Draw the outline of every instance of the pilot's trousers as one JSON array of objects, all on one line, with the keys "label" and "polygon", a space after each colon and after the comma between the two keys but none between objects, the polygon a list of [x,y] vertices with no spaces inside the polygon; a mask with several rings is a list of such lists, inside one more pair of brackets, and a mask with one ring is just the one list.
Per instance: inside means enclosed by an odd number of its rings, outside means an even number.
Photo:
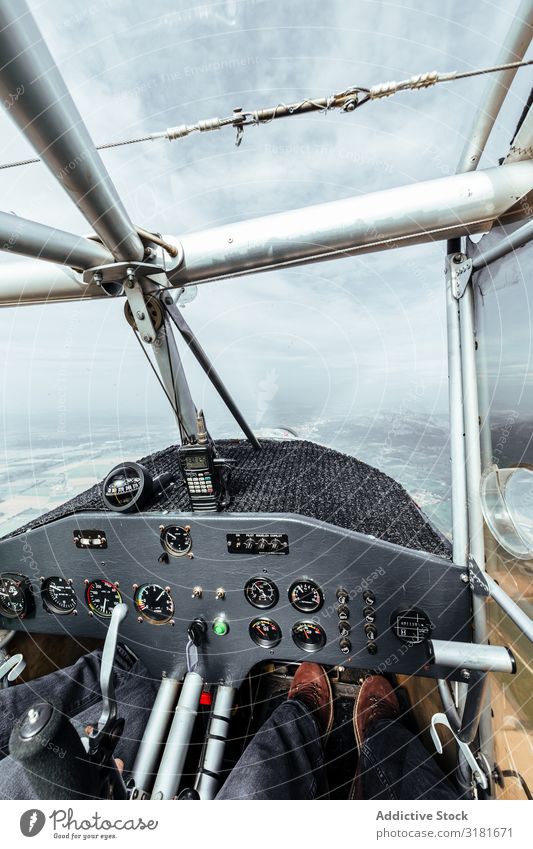
[{"label": "pilot's trousers", "polygon": [[[277,708],[249,744],[218,795],[218,799],[312,799],[328,796],[324,750],[314,718],[303,703],[294,699],[283,703]],[[8,741],[13,724],[33,702],[42,699],[61,700],[66,713],[80,730],[88,724],[96,725],[102,708],[99,681],[100,653],[95,652],[81,658],[72,666],[31,682],[0,690],[0,799],[32,799],[35,795],[25,772],[8,756]],[[382,720],[373,726],[361,752],[363,798],[412,800],[417,799],[448,799],[459,798],[455,788],[417,738],[398,722]],[[157,692],[157,685],[141,662],[123,647],[118,646],[115,667],[115,683],[119,714],[125,721],[125,728],[115,754],[125,762],[126,774],[131,768]]]},{"label": "pilot's trousers", "polygon": [[[281,704],[254,737],[229,776],[217,799],[313,799],[327,796],[327,784],[324,749],[314,718],[303,703],[294,698]],[[360,764],[362,787],[361,797],[365,799],[407,800],[424,799],[457,799],[459,795],[452,781],[446,777],[438,765],[417,737],[398,721],[380,720],[371,727],[360,754]]]},{"label": "pilot's trousers", "polygon": [[[66,714],[81,733],[87,725],[96,726],[102,710],[102,703],[99,680],[101,652],[93,652],[82,657],[70,667],[59,670],[25,684],[18,684],[0,691],[0,799],[34,799],[35,794],[25,771],[8,756],[8,743],[12,727],[21,715],[35,702],[42,700],[61,701]],[[116,698],[119,706],[119,715],[125,719],[124,732],[118,743],[115,754],[124,761],[127,767],[131,768],[157,693],[158,684],[139,660],[123,646],[119,645],[116,652],[114,669]]]}]

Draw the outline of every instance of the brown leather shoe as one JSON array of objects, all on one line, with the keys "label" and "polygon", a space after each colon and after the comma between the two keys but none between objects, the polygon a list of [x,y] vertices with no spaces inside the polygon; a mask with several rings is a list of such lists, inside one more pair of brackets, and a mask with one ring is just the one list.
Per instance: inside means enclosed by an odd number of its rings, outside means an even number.
[{"label": "brown leather shoe", "polygon": [[293,679],[288,695],[288,699],[297,699],[302,701],[309,709],[318,725],[321,736],[329,736],[333,723],[333,695],[330,681],[323,667],[315,663],[304,662],[299,667]]},{"label": "brown leather shoe", "polygon": [[360,750],[369,728],[373,723],[381,719],[394,719],[400,716],[400,707],[394,689],[386,679],[379,675],[366,677],[360,689],[354,707],[354,730],[359,750]]}]

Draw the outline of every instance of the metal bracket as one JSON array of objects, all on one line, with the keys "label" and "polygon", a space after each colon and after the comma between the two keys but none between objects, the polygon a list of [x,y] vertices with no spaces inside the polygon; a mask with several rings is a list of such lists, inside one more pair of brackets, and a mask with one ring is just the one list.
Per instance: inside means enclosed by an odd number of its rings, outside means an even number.
[{"label": "metal bracket", "polygon": [[471,591],[475,595],[483,597],[490,597],[490,589],[489,584],[483,572],[482,572],[474,558],[470,556],[468,560],[468,579]]},{"label": "metal bracket", "polygon": [[138,278],[148,278],[152,276],[165,273],[165,268],[154,263],[140,262],[119,262],[89,269],[83,273],[83,279],[86,284],[92,283],[102,287],[110,296],[126,295],[135,324],[144,342],[151,343],[155,341],[157,334],[146,301],[147,296]]},{"label": "metal bracket", "polygon": [[442,754],[443,748],[438,733],[436,729],[436,725],[443,725],[447,727],[453,736],[458,747],[461,751],[472,772],[474,781],[478,785],[485,791],[488,787],[488,782],[487,777],[482,770],[480,765],[474,756],[468,745],[458,738],[447,717],[443,712],[432,715],[430,731],[432,739],[438,754]]},{"label": "metal bracket", "polygon": [[471,279],[473,268],[473,260],[468,258],[463,253],[456,253],[449,260],[449,265],[451,276],[451,286],[453,297],[457,300],[462,298]]},{"label": "metal bracket", "polygon": [[156,340],[157,332],[154,326],[145,298],[145,294],[133,268],[128,266],[126,277],[124,281],[125,293],[134,319],[141,337],[145,343],[152,343]]}]

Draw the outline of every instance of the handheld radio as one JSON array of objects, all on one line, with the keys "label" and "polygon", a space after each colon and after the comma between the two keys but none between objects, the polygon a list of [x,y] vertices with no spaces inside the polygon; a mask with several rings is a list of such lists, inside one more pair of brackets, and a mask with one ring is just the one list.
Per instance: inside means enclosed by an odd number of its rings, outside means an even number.
[{"label": "handheld radio", "polygon": [[179,450],[180,465],[189,494],[192,510],[200,512],[215,512],[229,505],[230,499],[229,485],[231,469],[228,461],[217,457],[215,448],[207,432],[204,415],[200,409],[197,416],[197,434],[195,443],[181,446]]}]

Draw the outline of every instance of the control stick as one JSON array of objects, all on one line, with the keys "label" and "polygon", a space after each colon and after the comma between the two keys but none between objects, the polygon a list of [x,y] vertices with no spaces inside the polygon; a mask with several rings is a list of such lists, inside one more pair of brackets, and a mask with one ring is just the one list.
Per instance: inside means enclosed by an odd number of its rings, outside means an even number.
[{"label": "control stick", "polygon": [[113,611],[102,654],[100,677],[103,707],[96,729],[87,737],[81,738],[65,713],[62,703],[39,701],[32,705],[17,722],[12,731],[9,744],[10,754],[25,770],[38,799],[127,798],[126,787],[113,759],[113,753],[124,726],[124,721],[118,717],[113,678],[113,668],[120,623],[128,613],[126,604],[117,604]]}]

